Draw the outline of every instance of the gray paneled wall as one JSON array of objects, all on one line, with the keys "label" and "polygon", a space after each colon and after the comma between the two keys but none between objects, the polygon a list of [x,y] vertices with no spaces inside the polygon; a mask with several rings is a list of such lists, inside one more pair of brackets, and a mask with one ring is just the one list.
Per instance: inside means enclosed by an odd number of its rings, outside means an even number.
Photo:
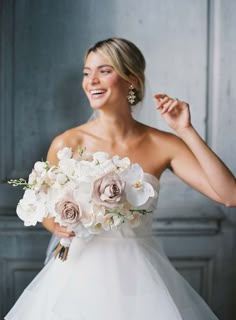
[{"label": "gray paneled wall", "polygon": [[[136,43],[142,49],[147,61],[147,99],[149,118],[153,119],[152,125],[168,130],[153,107],[152,93],[164,92],[190,102],[193,122],[200,133],[236,174],[235,156],[236,152],[235,130],[236,116],[236,66],[235,62],[236,50],[235,32],[236,24],[236,4],[234,0],[221,1],[215,0],[151,0],[147,1],[123,0],[69,0],[1,0],[0,7],[0,162],[0,319],[5,314],[25,286],[38,271],[42,265],[49,234],[40,228],[25,229],[15,215],[15,206],[22,193],[20,190],[9,187],[5,182],[8,178],[28,175],[32,165],[38,159],[45,158],[51,140],[59,133],[86,120],[91,112],[81,88],[83,57],[85,50],[96,41],[112,36],[126,37]],[[193,191],[168,172],[162,176],[160,202],[154,230],[165,248],[168,255],[176,267],[206,300],[222,320],[231,320],[236,318],[236,312],[233,293],[236,289],[235,258],[236,241],[235,232],[236,215],[235,208],[231,209],[218,205]],[[147,122],[147,111],[141,110],[142,120]]]}]

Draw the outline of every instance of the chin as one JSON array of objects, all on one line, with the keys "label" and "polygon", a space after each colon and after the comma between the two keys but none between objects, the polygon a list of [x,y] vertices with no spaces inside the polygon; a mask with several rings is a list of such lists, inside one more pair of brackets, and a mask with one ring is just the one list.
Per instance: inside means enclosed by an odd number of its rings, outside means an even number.
[{"label": "chin", "polygon": [[107,104],[107,103],[95,101],[90,101],[90,104],[91,108],[95,110],[104,109]]},{"label": "chin", "polygon": [[99,110],[103,108],[103,105],[99,104],[98,106],[98,104],[90,103],[91,108],[94,110]]}]

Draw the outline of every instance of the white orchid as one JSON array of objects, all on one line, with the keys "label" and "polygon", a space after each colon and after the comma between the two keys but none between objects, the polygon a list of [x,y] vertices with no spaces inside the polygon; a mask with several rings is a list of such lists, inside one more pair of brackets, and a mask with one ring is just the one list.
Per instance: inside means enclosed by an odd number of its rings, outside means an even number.
[{"label": "white orchid", "polygon": [[143,206],[147,203],[149,199],[155,197],[155,191],[153,187],[149,182],[145,181],[144,174],[143,170],[140,165],[136,164],[132,164],[130,168],[127,170],[121,173],[121,175],[124,179],[126,183],[126,184],[125,188],[127,201],[133,206],[135,207],[139,207]]},{"label": "white orchid", "polygon": [[46,202],[46,194],[43,193],[37,194],[32,190],[31,189],[27,189],[24,194],[23,199],[20,200],[16,211],[20,219],[24,221],[24,225],[27,226],[35,226],[38,222],[42,222],[43,218],[47,215],[47,208],[45,204]]}]

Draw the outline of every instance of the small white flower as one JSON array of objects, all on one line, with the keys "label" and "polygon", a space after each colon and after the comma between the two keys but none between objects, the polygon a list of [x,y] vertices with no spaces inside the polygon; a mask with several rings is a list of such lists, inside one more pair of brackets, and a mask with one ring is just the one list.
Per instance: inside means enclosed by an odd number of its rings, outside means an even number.
[{"label": "small white flower", "polygon": [[51,186],[54,182],[55,184],[56,178],[57,180],[58,169],[54,166],[50,168],[47,173],[48,179],[50,180],[50,184]]},{"label": "small white flower", "polygon": [[60,185],[64,185],[68,180],[67,176],[63,173],[60,173],[56,175],[56,182]]},{"label": "small white flower", "polygon": [[120,208],[120,214],[126,218],[129,218],[132,214],[129,208]]},{"label": "small white flower", "polygon": [[84,160],[91,161],[93,160],[93,154],[90,152],[86,150],[88,149],[80,147],[78,149],[78,154],[76,155],[76,159],[80,160]]},{"label": "small white flower", "polygon": [[58,159],[60,160],[67,159],[71,159],[73,155],[72,150],[71,148],[67,147],[63,148],[63,149],[58,151],[57,154]]},{"label": "small white flower", "polygon": [[112,157],[112,160],[119,172],[120,171],[124,171],[124,170],[129,168],[131,164],[130,159],[128,157],[122,158],[121,159],[118,155]]},{"label": "small white flower", "polygon": [[105,152],[95,152],[93,155],[93,159],[96,165],[97,164],[101,164],[110,158],[109,154]]},{"label": "small white flower", "polygon": [[86,161],[82,160],[77,163],[77,169],[76,171],[80,181],[88,181],[90,182],[92,177],[95,177],[97,173],[97,167],[95,166],[93,166],[92,162],[88,161]]},{"label": "small white flower", "polygon": [[37,170],[33,169],[29,176],[28,181],[29,184],[32,185],[36,184],[37,180],[37,176],[36,171]]},{"label": "small white flower", "polygon": [[124,218],[122,216],[116,215],[114,217],[113,215],[114,227],[118,228],[116,227],[118,227],[124,222]]},{"label": "small white flower", "polygon": [[61,172],[65,175],[70,179],[73,179],[71,178],[75,177],[77,169],[77,161],[75,159],[69,158],[65,158],[60,160],[58,165]]},{"label": "small white flower", "polygon": [[34,164],[34,168],[38,174],[41,174],[45,172],[47,167],[47,163],[45,162],[38,161]]},{"label": "small white flower", "polygon": [[97,225],[101,226],[101,228],[105,231],[111,230],[111,226],[113,222],[112,215],[108,216],[110,215],[104,215],[104,214],[100,212],[101,213],[96,216],[96,221],[95,225]]}]

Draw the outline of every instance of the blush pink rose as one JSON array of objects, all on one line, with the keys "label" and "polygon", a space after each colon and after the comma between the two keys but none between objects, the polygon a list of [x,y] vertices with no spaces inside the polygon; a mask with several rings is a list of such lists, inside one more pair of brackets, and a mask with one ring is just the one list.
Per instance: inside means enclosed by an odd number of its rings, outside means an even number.
[{"label": "blush pink rose", "polygon": [[63,223],[68,224],[74,224],[78,223],[81,217],[81,211],[78,205],[75,203],[69,200],[64,200],[60,201],[55,204],[55,208],[56,212],[60,215],[60,219]]},{"label": "blush pink rose", "polygon": [[92,195],[92,199],[96,204],[100,205],[104,205],[105,207],[112,208],[116,207],[123,202],[124,198],[124,194],[125,182],[122,180],[120,178],[115,172],[111,172],[98,179],[94,182]]}]

